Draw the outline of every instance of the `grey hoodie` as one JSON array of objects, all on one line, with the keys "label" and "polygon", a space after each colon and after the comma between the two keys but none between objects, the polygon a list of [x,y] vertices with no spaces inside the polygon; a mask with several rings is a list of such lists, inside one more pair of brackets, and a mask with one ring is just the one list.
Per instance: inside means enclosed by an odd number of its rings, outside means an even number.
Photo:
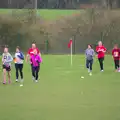
[{"label": "grey hoodie", "polygon": [[3,53],[2,58],[2,62],[4,62],[3,65],[6,65],[11,66],[11,62],[13,61],[13,58],[10,53]]},{"label": "grey hoodie", "polygon": [[94,50],[92,49],[86,49],[85,53],[87,61],[88,60],[93,60],[93,58],[95,54]]}]

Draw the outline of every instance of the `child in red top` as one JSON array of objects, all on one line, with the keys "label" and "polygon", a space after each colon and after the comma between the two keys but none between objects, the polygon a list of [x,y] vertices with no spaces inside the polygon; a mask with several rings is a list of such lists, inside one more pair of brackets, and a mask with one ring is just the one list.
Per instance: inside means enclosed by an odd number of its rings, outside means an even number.
[{"label": "child in red top", "polygon": [[101,41],[99,41],[98,44],[97,48],[96,46],[96,51],[98,55],[97,56],[99,61],[101,72],[105,71],[104,70],[103,62],[104,60],[106,49],[103,45]]},{"label": "child in red top", "polygon": [[34,50],[36,50],[38,55],[39,53],[40,55],[40,51],[36,46],[34,42],[32,45],[32,49],[31,47],[28,51],[26,60],[28,61],[28,57],[30,59],[31,56],[34,55]]},{"label": "child in red top", "polygon": [[119,64],[120,52],[120,48],[119,50],[118,45],[114,45],[114,47],[112,51],[112,55],[114,60],[115,68],[115,69],[117,72],[119,68]]}]

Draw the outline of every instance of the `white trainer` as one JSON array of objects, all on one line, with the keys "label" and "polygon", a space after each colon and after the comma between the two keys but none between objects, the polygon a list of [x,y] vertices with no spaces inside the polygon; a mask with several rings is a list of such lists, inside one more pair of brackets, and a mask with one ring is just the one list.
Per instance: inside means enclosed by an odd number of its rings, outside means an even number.
[{"label": "white trainer", "polygon": [[20,87],[23,87],[23,84],[20,84]]},{"label": "white trainer", "polygon": [[18,82],[18,79],[16,79],[16,82]]},{"label": "white trainer", "polygon": [[36,83],[38,83],[38,80],[35,80]]},{"label": "white trainer", "polygon": [[90,71],[89,75],[92,76],[92,73]]}]

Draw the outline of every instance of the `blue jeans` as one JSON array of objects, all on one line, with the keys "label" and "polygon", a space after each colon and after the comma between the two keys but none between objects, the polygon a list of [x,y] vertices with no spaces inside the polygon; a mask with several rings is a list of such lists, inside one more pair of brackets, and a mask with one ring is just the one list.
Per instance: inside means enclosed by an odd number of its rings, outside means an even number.
[{"label": "blue jeans", "polygon": [[89,70],[90,68],[90,71],[92,71],[93,59],[91,60],[86,60],[86,66]]}]

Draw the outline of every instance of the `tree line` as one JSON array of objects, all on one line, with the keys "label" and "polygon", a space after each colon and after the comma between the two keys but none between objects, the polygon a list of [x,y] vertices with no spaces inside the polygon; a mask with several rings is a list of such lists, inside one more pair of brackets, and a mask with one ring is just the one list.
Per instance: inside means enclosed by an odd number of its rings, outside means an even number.
[{"label": "tree line", "polygon": [[[111,8],[109,9],[115,8],[119,8],[120,6],[120,0],[37,0],[37,8],[46,9],[79,9],[81,4],[96,4],[96,5],[101,7],[104,8]],[[18,9],[27,8],[35,8],[36,6],[36,0],[1,0],[0,4],[0,8],[20,8]]]}]

